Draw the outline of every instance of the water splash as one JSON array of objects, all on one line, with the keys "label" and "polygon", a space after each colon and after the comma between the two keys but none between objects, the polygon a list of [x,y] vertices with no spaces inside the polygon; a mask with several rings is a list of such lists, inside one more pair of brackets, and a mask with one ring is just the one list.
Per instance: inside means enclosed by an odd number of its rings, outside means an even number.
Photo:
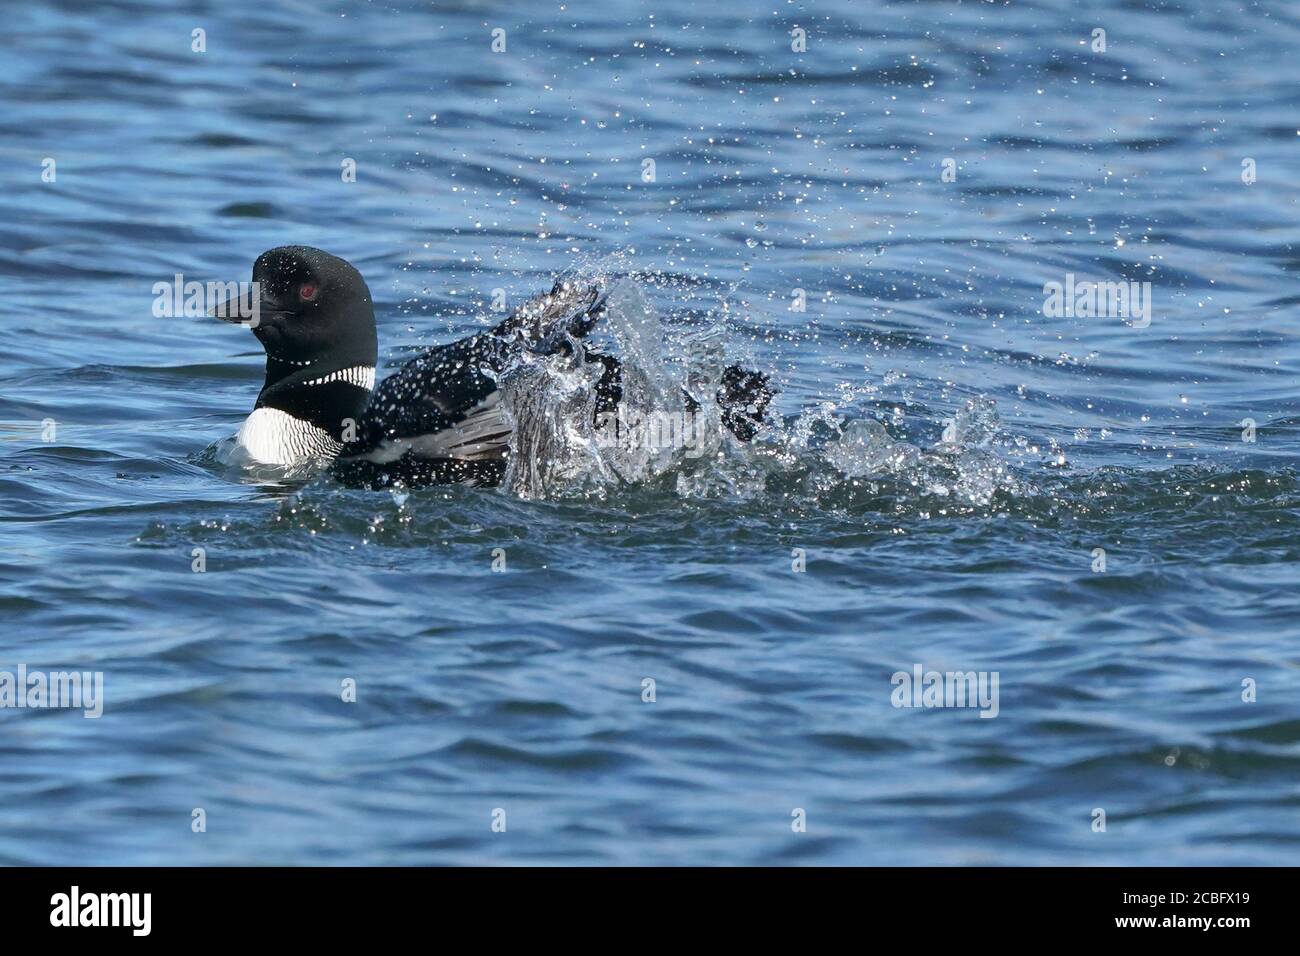
[{"label": "water splash", "polygon": [[503,487],[524,499],[594,494],[601,497],[612,487],[647,483],[674,471],[695,458],[717,454],[725,439],[718,406],[711,398],[721,383],[725,345],[716,326],[707,326],[668,345],[663,324],[638,283],[625,277],[611,287],[603,328],[611,343],[606,351],[620,359],[622,397],[616,408],[601,408],[597,388],[604,366],[572,355],[524,356],[500,378],[504,406],[513,427],[509,467]]},{"label": "water splash", "polygon": [[836,400],[826,400],[787,419],[773,419],[752,442],[741,442],[724,427],[714,396],[730,356],[725,317],[712,309],[699,324],[670,336],[639,283],[624,277],[612,286],[603,327],[623,365],[623,398],[618,415],[659,427],[640,430],[601,426],[596,388],[603,366],[565,356],[526,356],[502,377],[503,399],[515,429],[505,490],[522,498],[605,497],[619,486],[654,485],[686,498],[753,497],[790,491],[790,479],[802,479],[801,493],[812,503],[835,500],[847,478],[885,481],[915,497],[949,499],[967,506],[987,507],[1000,494],[1023,494],[1024,482],[1011,471],[1019,446],[1003,434],[995,401],[981,397],[966,402],[946,425],[941,439],[928,449],[896,436],[866,408],[878,391],[867,383],[842,383]]}]

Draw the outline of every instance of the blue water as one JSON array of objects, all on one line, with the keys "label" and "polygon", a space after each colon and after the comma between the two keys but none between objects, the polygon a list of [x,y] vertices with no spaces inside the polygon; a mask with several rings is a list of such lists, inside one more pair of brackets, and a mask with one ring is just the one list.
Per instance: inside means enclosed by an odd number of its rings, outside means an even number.
[{"label": "blue water", "polygon": [[[103,671],[104,714],[0,709],[0,864],[595,864],[1278,864],[1300,848],[1300,67],[1300,12],[1280,3],[742,3],[202,2],[59,1],[7,7],[0,36],[0,668]],[[548,485],[387,493],[255,480],[216,465],[209,446],[236,431],[261,383],[261,350],[245,330],[198,318],[154,318],[154,282],[246,278],[258,252],[288,242],[319,245],[358,264],[375,296],[383,364],[485,326],[496,288],[516,303],[570,269],[633,285],[652,306],[621,321],[665,328],[661,372],[707,340],[775,376],[778,419],[757,442],[625,480],[590,468]],[[1044,315],[1044,284],[1067,276],[1151,282],[1151,322]],[[998,672],[1000,712],[892,707],[892,673],[923,669]]]}]

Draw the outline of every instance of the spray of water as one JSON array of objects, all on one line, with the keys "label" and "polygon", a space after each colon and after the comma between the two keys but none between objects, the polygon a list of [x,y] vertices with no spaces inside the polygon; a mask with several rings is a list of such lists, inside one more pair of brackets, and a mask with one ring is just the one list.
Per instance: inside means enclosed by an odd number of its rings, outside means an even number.
[{"label": "spray of water", "polygon": [[797,480],[812,499],[833,494],[848,479],[875,480],[910,490],[911,495],[953,500],[969,506],[988,506],[1000,492],[1015,495],[1024,491],[1023,481],[1013,474],[1007,450],[1015,445],[1002,434],[995,402],[982,398],[969,400],[946,426],[941,440],[927,448],[893,436],[886,426],[858,405],[875,391],[869,386],[845,387],[839,401],[826,401],[784,419],[775,416],[752,442],[740,441],[724,427],[714,396],[730,358],[725,321],[715,314],[688,332],[669,337],[639,283],[624,278],[612,285],[603,324],[613,353],[623,361],[623,403],[629,417],[661,427],[621,433],[614,441],[597,413],[599,366],[563,356],[526,356],[501,379],[504,401],[515,427],[506,490],[523,498],[604,497],[619,486],[655,485],[685,497],[757,497]]}]

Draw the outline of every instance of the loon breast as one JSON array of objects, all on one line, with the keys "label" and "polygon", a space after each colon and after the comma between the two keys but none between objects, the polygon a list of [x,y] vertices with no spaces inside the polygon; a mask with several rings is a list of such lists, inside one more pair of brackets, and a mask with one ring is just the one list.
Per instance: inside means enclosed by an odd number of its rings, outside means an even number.
[{"label": "loon breast", "polygon": [[236,436],[236,443],[256,462],[269,465],[290,466],[312,458],[333,457],[343,447],[324,430],[277,408],[261,407],[254,410],[243,423]]}]

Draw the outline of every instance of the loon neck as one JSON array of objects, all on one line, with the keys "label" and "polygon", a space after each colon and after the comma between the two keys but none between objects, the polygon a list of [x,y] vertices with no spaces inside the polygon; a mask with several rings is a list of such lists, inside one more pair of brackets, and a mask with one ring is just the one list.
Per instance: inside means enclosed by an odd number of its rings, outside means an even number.
[{"label": "loon neck", "polygon": [[374,387],[375,371],[373,366],[360,364],[340,367],[335,363],[305,363],[297,365],[268,357],[266,381],[257,399],[256,408],[269,408],[281,411],[322,431],[339,443],[350,440]]}]

